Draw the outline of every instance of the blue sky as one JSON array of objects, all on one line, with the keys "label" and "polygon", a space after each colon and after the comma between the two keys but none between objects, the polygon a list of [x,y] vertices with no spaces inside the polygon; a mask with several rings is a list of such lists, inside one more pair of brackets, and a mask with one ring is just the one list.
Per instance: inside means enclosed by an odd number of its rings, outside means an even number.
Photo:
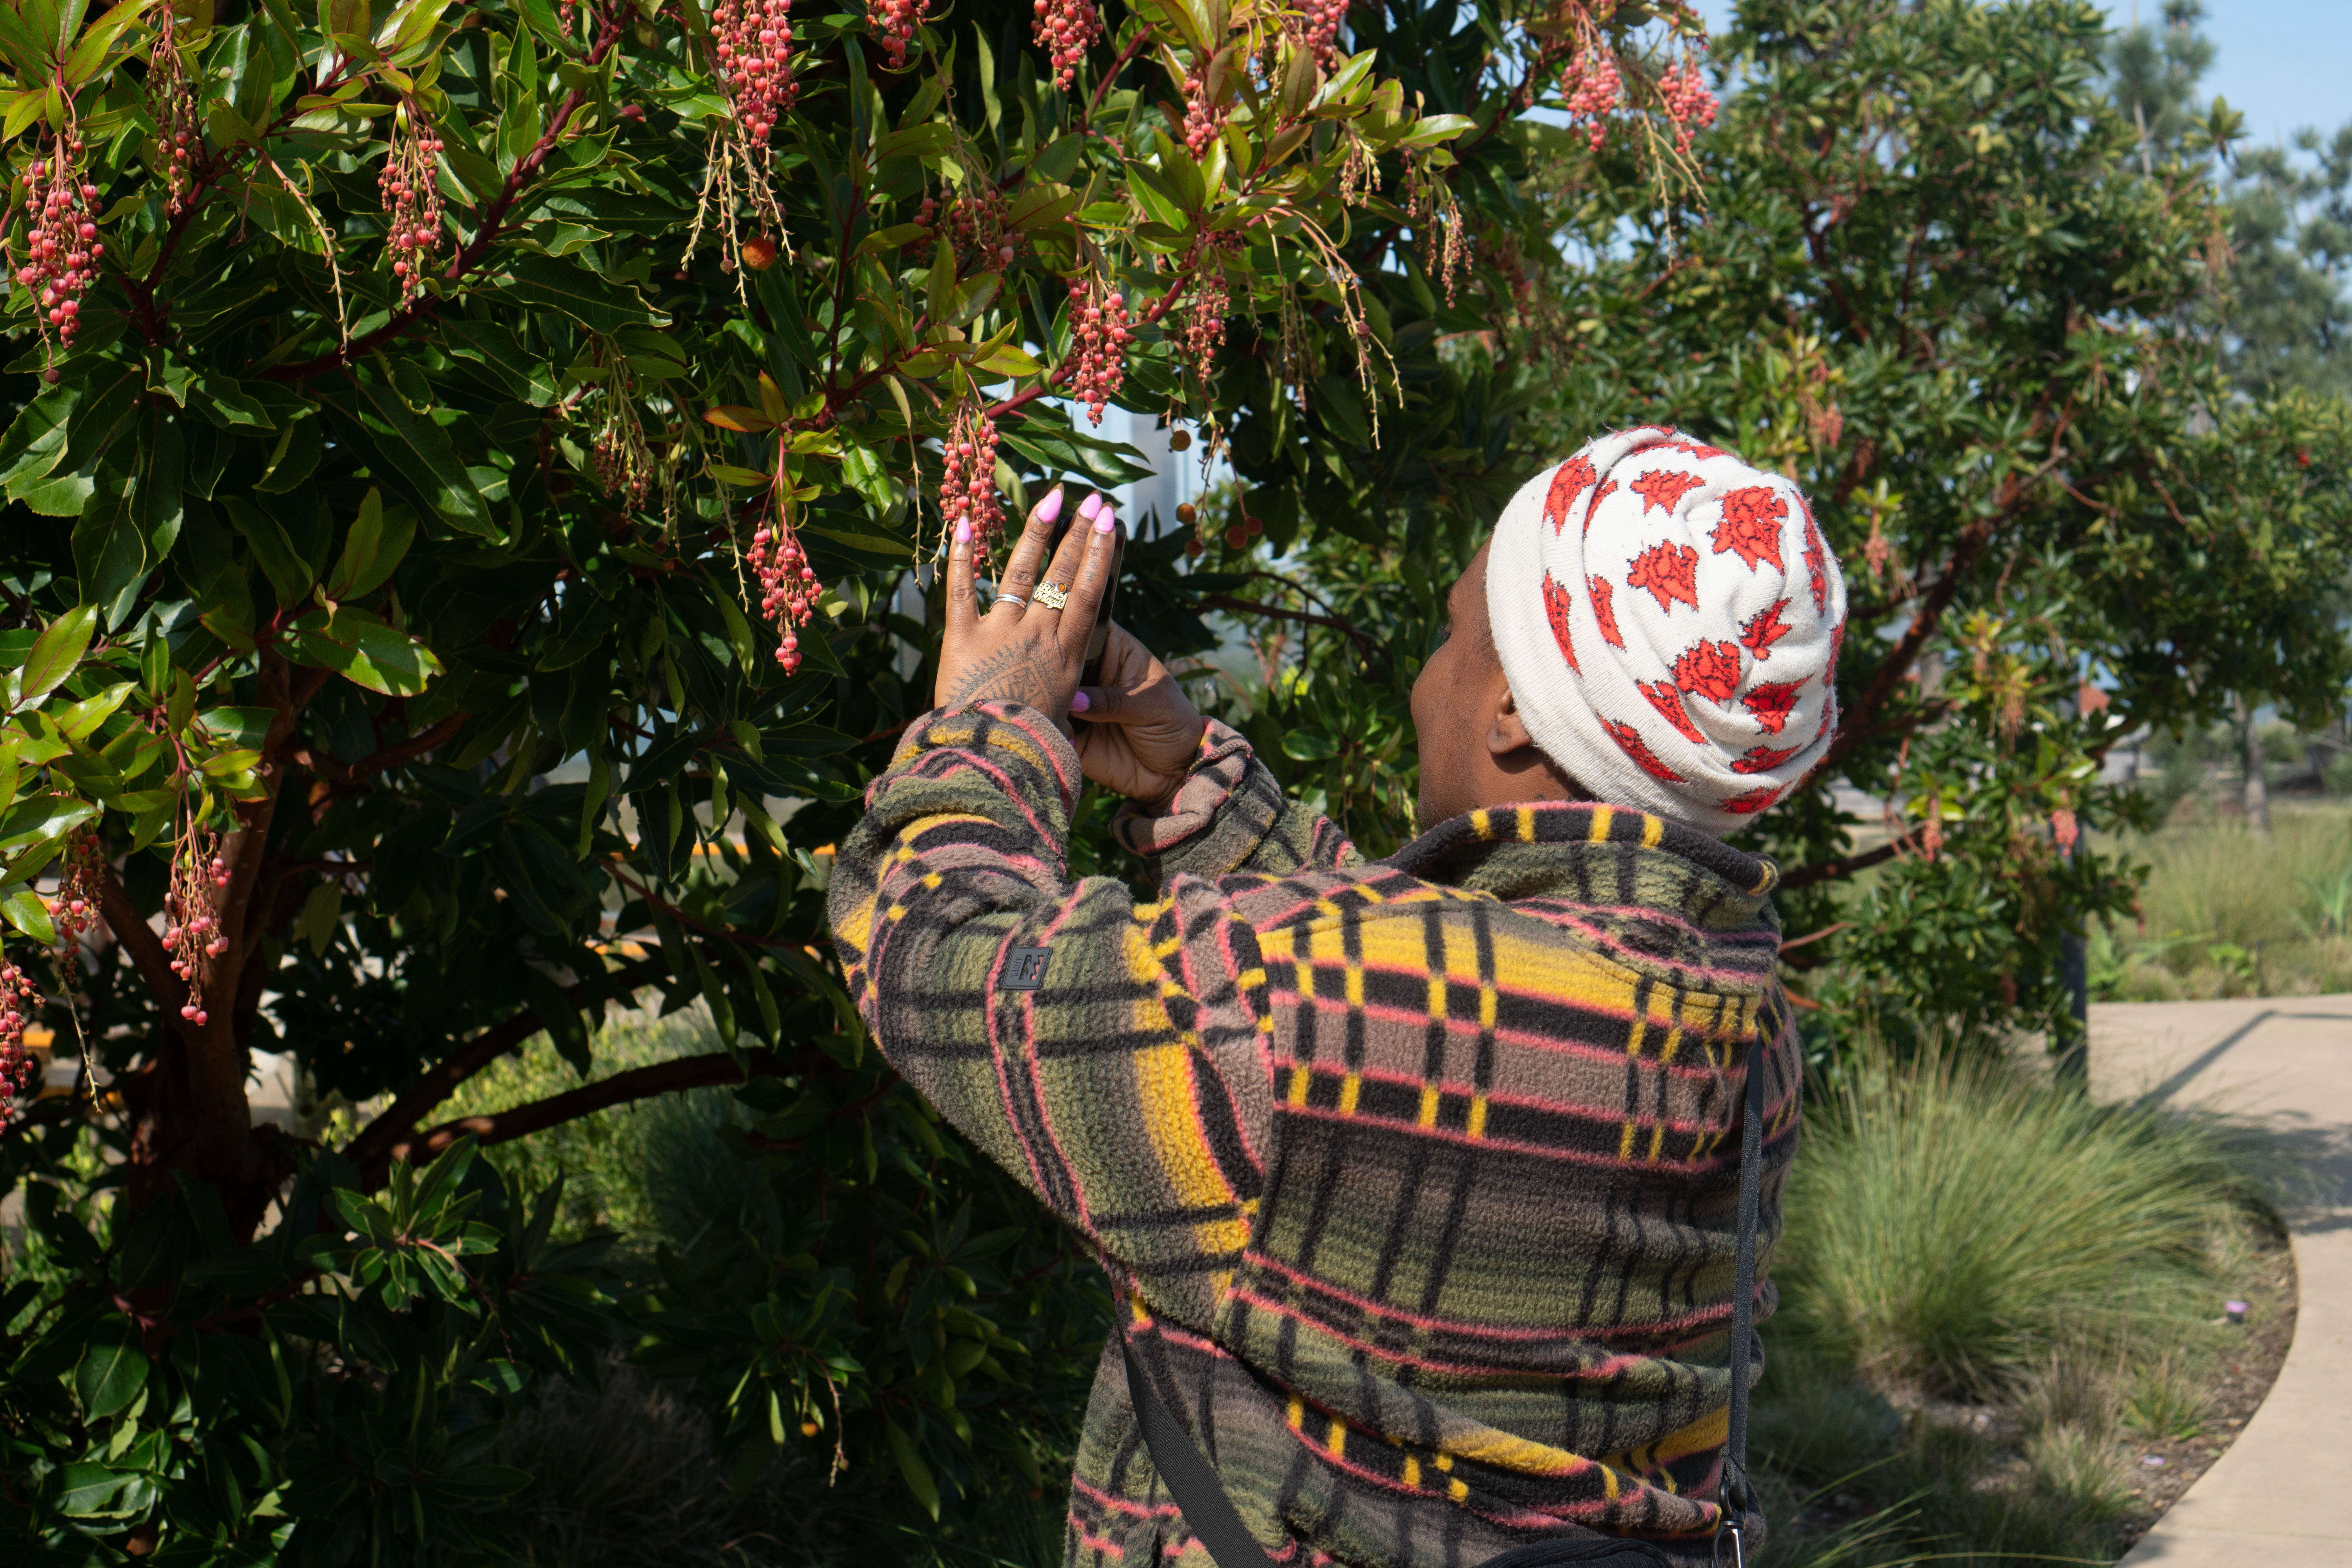
[{"label": "blue sky", "polygon": [[[2347,77],[2346,62],[2352,59],[2352,0],[2207,0],[2206,35],[2217,44],[2217,59],[2204,84],[2208,95],[2220,94],[2244,115],[2248,135],[2258,143],[2290,138],[2296,129],[2313,125],[2329,132],[2352,119],[2352,77]],[[1731,0],[1698,0],[1711,26],[1720,26],[1733,11]],[[2101,0],[2118,26],[2129,23],[2133,0]],[[2161,22],[2162,0],[2138,0],[2143,21]]]}]

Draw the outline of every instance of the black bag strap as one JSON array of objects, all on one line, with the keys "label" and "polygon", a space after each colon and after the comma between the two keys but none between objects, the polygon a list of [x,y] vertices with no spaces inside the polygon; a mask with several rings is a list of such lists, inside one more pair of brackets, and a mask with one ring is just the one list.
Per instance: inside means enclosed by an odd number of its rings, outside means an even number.
[{"label": "black bag strap", "polygon": [[[1750,1050],[1746,1080],[1739,1182],[1730,1360],[1731,1375],[1722,1531],[1733,1537],[1734,1560],[1744,1561],[1743,1530],[1754,1500],[1745,1464],[1749,1396],[1748,1374],[1754,1340],[1754,1302],[1765,1100],[1766,1051],[1778,1031],[1767,1028]],[[1212,1466],[1204,1458],[1139,1360],[1129,1337],[1120,1329],[1119,1335],[1130,1399],[1147,1450],[1189,1527],[1219,1568],[1276,1568],[1272,1559],[1244,1524]]]},{"label": "black bag strap", "polygon": [[1129,1338],[1121,1331],[1120,1339],[1130,1397],[1144,1440],[1158,1473],[1181,1510],[1187,1525],[1207,1550],[1216,1568],[1275,1568],[1272,1560],[1246,1527],[1212,1467],[1197,1448],[1141,1365]]},{"label": "black bag strap", "polygon": [[[1746,1465],[1750,1367],[1755,1335],[1754,1310],[1768,1048],[1780,1031],[1768,1026],[1750,1047],[1746,1074],[1730,1352],[1730,1387],[1720,1538],[1724,1531],[1740,1531],[1755,1504]],[[1744,1558],[1744,1542],[1735,1538],[1735,1556]]]}]

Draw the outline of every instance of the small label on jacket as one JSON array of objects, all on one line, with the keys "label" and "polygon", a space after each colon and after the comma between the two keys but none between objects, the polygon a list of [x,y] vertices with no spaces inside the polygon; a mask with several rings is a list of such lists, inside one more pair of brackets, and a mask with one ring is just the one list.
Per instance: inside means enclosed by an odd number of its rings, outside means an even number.
[{"label": "small label on jacket", "polygon": [[1015,991],[1036,991],[1043,986],[1050,951],[1043,946],[1015,946],[1008,949],[999,984],[999,989]]}]

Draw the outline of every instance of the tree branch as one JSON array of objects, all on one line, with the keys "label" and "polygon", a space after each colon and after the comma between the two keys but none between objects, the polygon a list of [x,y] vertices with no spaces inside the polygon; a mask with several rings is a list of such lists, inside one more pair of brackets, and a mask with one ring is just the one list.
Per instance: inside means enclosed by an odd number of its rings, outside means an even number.
[{"label": "tree branch", "polygon": [[[342,1152],[366,1169],[387,1158],[403,1135],[466,1082],[547,1026],[533,1008],[526,1007],[472,1038],[452,1055],[429,1068],[352,1140]],[[662,970],[659,962],[650,958],[628,963],[602,977],[599,988],[624,987],[631,990]],[[578,1007],[594,994],[585,980],[566,991],[567,1001]]]},{"label": "tree branch", "polygon": [[436,1127],[421,1135],[391,1143],[382,1163],[365,1170],[367,1186],[380,1184],[390,1160],[427,1161],[460,1138],[470,1135],[484,1145],[505,1142],[626,1103],[698,1087],[741,1084],[751,1076],[781,1076],[793,1069],[792,1064],[770,1052],[749,1053],[741,1061],[723,1052],[701,1054],[634,1068],[558,1095],[491,1114],[457,1119]]},{"label": "tree branch", "polygon": [[1925,831],[1925,825],[1874,849],[1801,868],[1784,876],[1777,886],[1779,889],[1791,889],[1824,880],[1840,879],[1897,857],[1916,846]]},{"label": "tree branch", "polygon": [[417,734],[351,764],[348,772],[352,782],[358,783],[425,756],[457,734],[473,715],[466,710],[452,714]]},{"label": "tree branch", "polygon": [[1967,525],[1939,577],[1919,599],[1909,626],[1873,674],[1872,679],[1850,710],[1856,722],[1844,722],[1820,766],[1833,771],[1857,747],[1873,728],[1876,717],[1937,628],[1942,615],[1991,539],[1995,520],[1986,516]]},{"label": "tree branch", "polygon": [[1369,635],[1349,622],[1336,616],[1285,608],[1220,594],[1204,596],[1200,602],[1203,606],[1324,626],[1340,631],[1353,642],[1368,662],[1377,660],[1381,651],[1379,644]]}]

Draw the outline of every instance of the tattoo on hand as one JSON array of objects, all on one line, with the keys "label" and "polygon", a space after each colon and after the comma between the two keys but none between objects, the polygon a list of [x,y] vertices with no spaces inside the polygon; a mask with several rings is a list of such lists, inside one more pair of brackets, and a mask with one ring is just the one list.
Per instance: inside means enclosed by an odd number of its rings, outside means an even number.
[{"label": "tattoo on hand", "polygon": [[1055,675],[1047,650],[1030,646],[1005,647],[981,658],[966,668],[949,694],[948,706],[990,700],[1016,702],[1048,710],[1057,695]]}]

